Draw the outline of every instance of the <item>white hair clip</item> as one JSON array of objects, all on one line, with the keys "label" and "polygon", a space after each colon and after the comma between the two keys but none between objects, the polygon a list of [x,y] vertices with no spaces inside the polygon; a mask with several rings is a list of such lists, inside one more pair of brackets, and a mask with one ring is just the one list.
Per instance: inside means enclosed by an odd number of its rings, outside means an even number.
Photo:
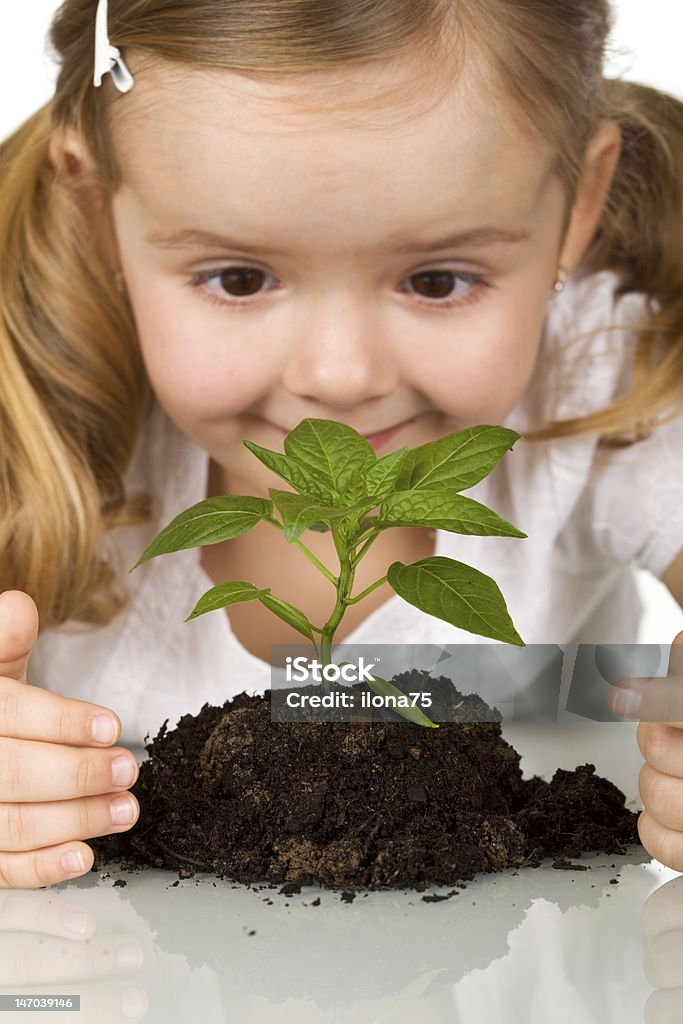
[{"label": "white hair clip", "polygon": [[134,86],[134,80],[121,56],[120,50],[111,44],[108,35],[108,0],[99,0],[96,16],[94,87],[100,87],[105,74],[110,73],[117,89],[124,94]]}]

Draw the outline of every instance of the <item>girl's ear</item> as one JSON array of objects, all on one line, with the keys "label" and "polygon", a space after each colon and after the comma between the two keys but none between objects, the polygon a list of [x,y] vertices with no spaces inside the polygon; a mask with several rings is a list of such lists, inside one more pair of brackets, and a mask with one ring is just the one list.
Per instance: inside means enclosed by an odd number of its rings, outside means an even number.
[{"label": "girl's ear", "polygon": [[120,266],[120,262],[112,236],[111,226],[104,198],[94,179],[94,166],[91,158],[83,145],[80,137],[74,128],[67,127],[53,130],[49,143],[48,158],[57,175],[63,179],[67,185],[73,186],[79,205],[84,212],[93,228],[94,235],[99,241],[102,252],[112,267]]},{"label": "girl's ear", "polygon": [[564,239],[559,262],[571,272],[581,260],[596,232],[619,160],[622,142],[621,130],[614,121],[602,120],[587,147],[583,169]]},{"label": "girl's ear", "polygon": [[80,138],[75,129],[68,127],[54,130],[51,136],[49,144],[49,160],[54,170],[66,177],[74,179],[86,175],[90,167]]}]

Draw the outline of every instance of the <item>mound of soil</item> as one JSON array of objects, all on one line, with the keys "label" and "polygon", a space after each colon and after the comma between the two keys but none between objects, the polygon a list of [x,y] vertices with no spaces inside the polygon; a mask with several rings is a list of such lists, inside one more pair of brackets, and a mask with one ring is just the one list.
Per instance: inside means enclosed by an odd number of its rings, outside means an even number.
[{"label": "mound of soil", "polygon": [[[625,797],[614,784],[596,775],[593,764],[557,771],[549,783],[537,776],[523,781],[518,752],[501,737],[500,714],[475,695],[464,696],[444,677],[428,682],[453,721],[442,721],[438,729],[422,728],[385,710],[371,722],[272,722],[271,699],[280,700],[277,689],[260,696],[239,695],[219,708],[205,705],[197,716],[184,716],[172,732],[164,726],[146,749],[149,753],[133,791],[142,806],[138,823],[126,833],[92,840],[97,869],[110,860],[176,870],[186,878],[197,869],[244,883],[264,881],[299,885],[321,883],[335,889],[423,888],[473,879],[474,875],[522,865],[537,866],[550,855],[561,863],[586,851],[624,854],[626,845],[639,843],[636,813],[625,809]],[[391,683],[407,694],[424,684],[423,673],[415,670],[395,676]]]}]

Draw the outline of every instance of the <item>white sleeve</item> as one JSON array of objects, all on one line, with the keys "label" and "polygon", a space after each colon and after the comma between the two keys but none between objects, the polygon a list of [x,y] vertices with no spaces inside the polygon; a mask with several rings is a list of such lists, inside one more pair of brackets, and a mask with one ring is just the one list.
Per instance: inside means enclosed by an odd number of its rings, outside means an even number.
[{"label": "white sleeve", "polygon": [[683,548],[683,412],[674,419],[656,428],[648,439],[626,448],[609,450],[597,449],[592,470],[592,478],[585,495],[597,545],[622,565],[630,563],[650,571],[660,579]]}]

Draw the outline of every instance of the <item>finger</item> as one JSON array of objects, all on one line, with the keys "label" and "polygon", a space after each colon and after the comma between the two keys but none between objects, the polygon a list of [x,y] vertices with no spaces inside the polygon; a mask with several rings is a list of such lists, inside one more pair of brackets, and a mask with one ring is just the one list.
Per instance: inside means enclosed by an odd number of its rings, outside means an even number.
[{"label": "finger", "polygon": [[678,728],[683,728],[683,675],[675,676],[627,679],[620,681],[619,685],[609,688],[607,698],[610,709],[617,715],[652,722],[667,723]]},{"label": "finger", "polygon": [[671,648],[667,673],[676,676],[683,676],[683,630],[674,637]]},{"label": "finger", "polygon": [[31,653],[38,637],[39,621],[37,606],[29,595],[21,591],[6,591],[0,595],[0,676],[8,677],[25,683],[28,664]]},{"label": "finger", "polygon": [[662,885],[651,893],[646,900],[641,910],[640,925],[644,934],[649,938],[672,931],[678,931],[683,935],[683,876],[678,875]]},{"label": "finger", "polygon": [[683,746],[680,730],[668,724],[647,722],[641,721],[638,725],[636,736],[637,742],[644,760],[648,762],[653,769],[664,774],[676,777],[683,778]]},{"label": "finger", "polygon": [[138,777],[139,767],[135,758],[124,748],[120,747],[104,750],[96,750],[0,737],[0,802],[15,802],[20,803],[68,800],[128,789]]},{"label": "finger", "polygon": [[681,1020],[681,1015],[683,1008],[683,987],[674,989],[662,989],[652,992],[644,1005],[644,1024],[670,1024]]},{"label": "finger", "polygon": [[637,678],[622,679],[615,686],[609,687],[607,697],[608,705],[614,714],[630,718],[638,718],[642,721],[667,723],[678,728],[683,728],[683,630],[675,636],[671,646],[667,675],[663,677]]},{"label": "finger", "polygon": [[55,884],[75,878],[91,870],[94,860],[94,853],[86,844],[70,842],[49,848],[35,849],[20,853],[0,853],[0,889],[33,889]]},{"label": "finger", "polygon": [[683,833],[683,779],[670,776],[657,771],[645,762],[640,771],[638,781],[639,792],[644,805],[648,812],[662,827]]},{"label": "finger", "polygon": [[659,989],[670,989],[679,987],[683,985],[683,932],[676,930],[665,934],[661,934],[653,938],[647,948],[644,961],[644,971],[649,984]]},{"label": "finger", "polygon": [[144,952],[140,941],[130,934],[114,934],[96,935],[87,943],[23,932],[0,936],[0,986],[13,987],[19,992],[27,985],[47,985],[83,981],[99,977],[122,975],[139,971],[143,965]]},{"label": "finger", "polygon": [[122,727],[119,717],[110,709],[73,698],[68,698],[33,685],[19,686],[14,679],[0,678],[0,736],[82,746],[108,746],[119,739]]},{"label": "finger", "polygon": [[663,865],[671,868],[675,871],[683,871],[683,833],[669,828],[658,821],[647,811],[643,811],[639,816],[637,826],[640,839],[642,844],[649,854]]},{"label": "finger", "polygon": [[76,837],[84,839],[125,831],[135,823],[139,814],[138,800],[130,793],[123,793],[113,796],[87,797],[79,800],[57,801],[49,803],[0,803],[0,848],[6,852],[35,851],[43,847],[65,842]]},{"label": "finger", "polygon": [[96,919],[88,908],[69,899],[39,890],[27,892],[0,890],[0,932],[4,933],[18,931],[39,933],[41,935],[51,935],[78,940],[85,940],[90,938],[96,930]]}]

